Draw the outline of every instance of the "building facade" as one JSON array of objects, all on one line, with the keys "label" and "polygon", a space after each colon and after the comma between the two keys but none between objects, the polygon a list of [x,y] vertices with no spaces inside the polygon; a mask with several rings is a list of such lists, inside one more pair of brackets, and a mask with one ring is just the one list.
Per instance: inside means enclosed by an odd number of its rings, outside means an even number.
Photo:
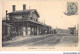
[{"label": "building facade", "polygon": [[9,13],[6,13],[6,20],[2,21],[5,22],[11,25],[11,30],[9,31],[13,32],[12,31],[16,33],[17,36],[24,36],[37,35],[51,34],[53,33],[52,27],[51,29],[51,26],[49,26],[38,21],[38,19],[40,16],[36,9],[30,9],[26,10],[26,6],[24,3],[23,8],[23,10],[16,11],[16,6],[14,5],[12,6],[13,8],[12,7],[13,11]]},{"label": "building facade", "polygon": [[77,33],[76,27],[70,27],[67,29],[62,29],[58,28],[54,29],[54,34],[62,35],[66,36],[64,35],[71,36],[78,36],[78,31]]}]

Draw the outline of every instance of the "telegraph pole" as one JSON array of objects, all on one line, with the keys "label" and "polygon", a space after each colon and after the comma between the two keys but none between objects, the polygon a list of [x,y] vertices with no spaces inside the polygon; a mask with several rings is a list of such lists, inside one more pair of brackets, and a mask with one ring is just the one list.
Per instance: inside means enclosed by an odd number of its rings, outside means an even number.
[{"label": "telegraph pole", "polygon": [[45,25],[45,21],[44,19],[44,23]]},{"label": "telegraph pole", "polygon": [[[7,28],[7,13],[8,11],[6,9],[6,19],[5,22],[6,20],[5,24],[6,22],[5,32]],[[6,31],[5,33],[8,37],[7,33]]]},{"label": "telegraph pole", "polygon": [[31,7],[32,6],[29,6],[29,11]]},{"label": "telegraph pole", "polygon": [[7,13],[8,11],[6,9],[6,27],[7,25]]}]

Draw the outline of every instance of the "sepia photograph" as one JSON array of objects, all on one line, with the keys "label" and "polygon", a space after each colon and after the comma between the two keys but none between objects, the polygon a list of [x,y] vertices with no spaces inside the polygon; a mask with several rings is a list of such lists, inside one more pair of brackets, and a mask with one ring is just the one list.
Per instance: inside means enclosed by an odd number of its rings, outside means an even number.
[{"label": "sepia photograph", "polygon": [[[66,47],[71,47],[71,49],[68,48],[67,50],[71,50],[72,49],[73,51],[72,47],[76,47],[75,48],[74,50],[78,50],[79,40],[79,7],[78,9],[79,5],[79,1],[77,0],[70,1],[70,0],[66,1],[68,0],[49,0],[51,1],[47,0],[38,0],[40,1],[34,0],[35,1],[31,0],[9,0],[5,1],[7,0],[2,0],[2,33],[1,37],[3,38],[1,38],[2,44],[1,43],[2,47],[3,48],[9,50],[11,49],[7,49],[11,47],[12,47],[16,49],[18,49],[14,47],[24,48],[23,49],[27,47],[27,49],[31,49],[36,50],[38,47],[38,51],[40,48],[41,50],[46,49],[54,50],[58,48],[55,48],[58,47],[64,47],[64,50],[66,50]],[[57,49],[59,49],[60,51],[60,48]]]}]

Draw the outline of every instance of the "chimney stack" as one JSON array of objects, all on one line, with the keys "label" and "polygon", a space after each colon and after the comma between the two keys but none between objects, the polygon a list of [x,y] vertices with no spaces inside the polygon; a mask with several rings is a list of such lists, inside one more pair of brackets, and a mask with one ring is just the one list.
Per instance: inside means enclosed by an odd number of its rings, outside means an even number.
[{"label": "chimney stack", "polygon": [[12,9],[13,7],[13,11],[15,11],[15,7],[17,6],[13,5]]},{"label": "chimney stack", "polygon": [[23,10],[26,10],[26,4],[23,4]]}]

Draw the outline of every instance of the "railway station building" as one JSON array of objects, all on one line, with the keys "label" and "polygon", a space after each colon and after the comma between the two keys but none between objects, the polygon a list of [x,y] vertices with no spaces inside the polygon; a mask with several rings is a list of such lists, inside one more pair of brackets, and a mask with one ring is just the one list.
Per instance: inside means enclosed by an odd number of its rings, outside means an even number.
[{"label": "railway station building", "polygon": [[51,27],[51,26],[45,24],[38,21],[38,19],[40,16],[37,10],[35,9],[27,9],[26,11],[26,6],[24,3],[23,8],[23,10],[16,10],[16,5],[13,5],[12,8],[13,11],[9,13],[8,12],[7,10],[6,13],[6,20],[4,20],[2,21],[10,25],[11,29],[9,29],[10,33],[13,32],[15,32],[17,36],[25,36],[34,35],[38,35],[51,34],[53,33],[53,31]]}]

